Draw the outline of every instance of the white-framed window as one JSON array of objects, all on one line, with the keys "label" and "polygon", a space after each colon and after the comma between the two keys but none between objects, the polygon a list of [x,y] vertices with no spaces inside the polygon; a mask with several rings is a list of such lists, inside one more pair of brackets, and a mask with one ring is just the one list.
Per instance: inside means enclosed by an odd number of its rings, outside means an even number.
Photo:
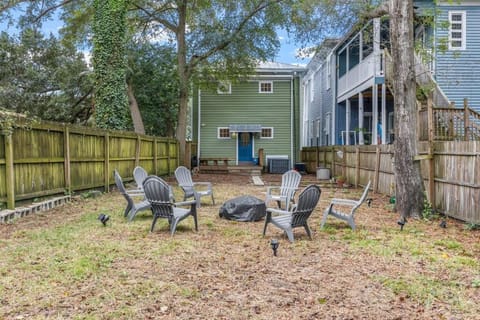
[{"label": "white-framed window", "polygon": [[229,128],[230,127],[218,127],[217,130],[217,138],[220,139],[231,139]]},{"label": "white-framed window", "polygon": [[466,50],[466,11],[449,11],[449,50]]},{"label": "white-framed window", "polygon": [[220,81],[217,86],[217,94],[231,94],[232,90],[231,89],[231,83],[228,81]]},{"label": "white-framed window", "polygon": [[273,93],[273,82],[271,81],[259,81],[259,93]]},{"label": "white-framed window", "polygon": [[273,131],[274,131],[273,127],[262,127],[261,133],[260,136],[261,139],[273,139],[274,136]]}]

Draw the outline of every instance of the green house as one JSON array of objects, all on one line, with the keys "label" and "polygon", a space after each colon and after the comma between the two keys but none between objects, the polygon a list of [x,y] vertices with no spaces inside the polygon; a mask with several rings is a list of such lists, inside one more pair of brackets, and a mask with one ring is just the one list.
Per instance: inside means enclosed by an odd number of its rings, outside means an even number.
[{"label": "green house", "polygon": [[216,89],[196,89],[193,98],[193,139],[197,144],[197,156],[200,164],[212,163],[233,166],[245,166],[262,164],[266,166],[271,163],[270,159],[283,159],[284,166],[291,168],[299,160],[300,134],[299,129],[300,119],[300,78],[306,68],[282,63],[271,62],[261,64],[256,68],[256,72],[248,80],[236,83],[220,82]]}]

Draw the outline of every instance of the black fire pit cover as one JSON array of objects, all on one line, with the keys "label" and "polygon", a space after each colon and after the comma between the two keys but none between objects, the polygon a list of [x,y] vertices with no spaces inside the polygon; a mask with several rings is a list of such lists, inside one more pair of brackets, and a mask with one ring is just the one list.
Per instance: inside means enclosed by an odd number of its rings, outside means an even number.
[{"label": "black fire pit cover", "polygon": [[242,221],[242,222],[251,221],[257,221],[262,219],[266,214],[266,206],[264,201],[252,196],[242,196],[226,201],[221,207],[219,211],[219,216],[229,220]]}]

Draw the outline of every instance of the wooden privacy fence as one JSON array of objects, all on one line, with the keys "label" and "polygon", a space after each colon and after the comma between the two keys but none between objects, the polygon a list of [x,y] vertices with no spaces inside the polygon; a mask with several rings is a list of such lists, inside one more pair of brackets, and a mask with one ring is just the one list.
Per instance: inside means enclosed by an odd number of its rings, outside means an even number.
[{"label": "wooden privacy fence", "polygon": [[31,124],[28,129],[16,128],[10,135],[7,131],[0,135],[0,202],[6,203],[8,209],[13,209],[16,202],[58,194],[70,193],[74,191],[98,188],[108,191],[110,185],[114,183],[113,170],[117,169],[124,180],[132,180],[134,166],[140,165],[146,169],[148,173],[159,175],[171,175],[178,164],[178,144],[175,139],[161,138],[136,134],[132,132],[109,131],[77,126],[51,123]]},{"label": "wooden privacy fence", "polygon": [[[423,142],[419,144],[420,153],[417,158],[421,165],[421,170],[429,200],[436,211],[469,223],[480,223],[480,141],[458,142],[448,141],[450,142],[433,142],[433,152],[429,153],[430,147],[429,143]],[[307,171],[314,172],[321,167],[330,169],[332,176],[344,175],[348,182],[355,185],[364,185],[371,179],[373,191],[394,196],[395,190],[393,167],[394,156],[393,145],[366,145],[364,146],[344,146],[310,147],[302,149],[302,162],[306,164]]]}]

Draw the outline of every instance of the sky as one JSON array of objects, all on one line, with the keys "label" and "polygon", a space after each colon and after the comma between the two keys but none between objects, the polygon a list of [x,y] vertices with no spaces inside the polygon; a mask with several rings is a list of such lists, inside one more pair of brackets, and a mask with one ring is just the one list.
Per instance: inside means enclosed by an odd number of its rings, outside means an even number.
[{"label": "sky", "polygon": [[[294,42],[293,39],[289,38],[286,32],[280,30],[279,34],[279,38],[281,45],[280,49],[275,58],[275,62],[278,62],[290,64],[305,65],[309,63],[309,58],[297,58],[297,52],[299,48]],[[45,34],[49,34],[52,33],[56,35],[58,34],[58,30],[60,27],[60,22],[57,20],[50,20],[43,23],[43,29]],[[8,28],[5,22],[0,22],[0,31],[15,32],[16,29],[13,27]]]}]

